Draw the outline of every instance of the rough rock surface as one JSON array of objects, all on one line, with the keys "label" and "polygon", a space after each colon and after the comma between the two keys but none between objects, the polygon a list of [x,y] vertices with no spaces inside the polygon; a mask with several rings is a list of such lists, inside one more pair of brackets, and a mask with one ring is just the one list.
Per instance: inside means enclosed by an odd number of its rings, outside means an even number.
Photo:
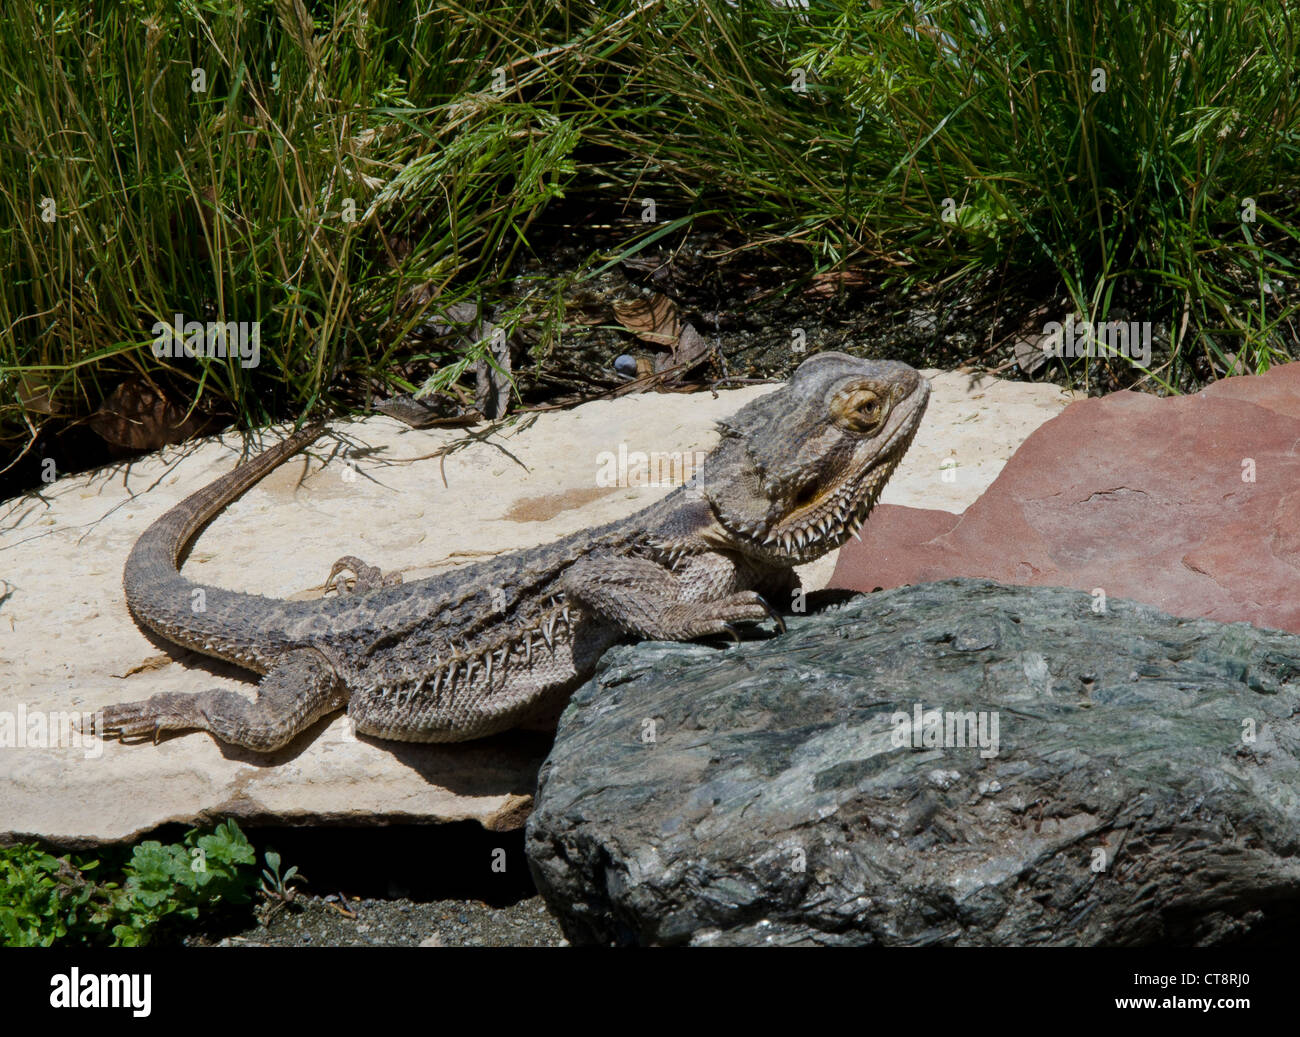
[{"label": "rough rock surface", "polygon": [[[1148,606],[1112,599],[1103,614],[1080,592],[957,580],[866,595],[792,621],[787,637],[733,646],[646,644],[616,648],[567,708],[541,779],[526,844],[535,881],[571,941],[630,944],[1127,945],[1290,941],[1300,900],[1300,637],[1241,625],[1172,618]],[[945,729],[950,717],[978,714],[965,748]]]},{"label": "rough rock surface", "polygon": [[851,542],[842,552],[830,586],[869,590],[958,576],[985,577],[1013,584],[1065,586],[1143,601],[1176,615],[1199,616],[1300,632],[1300,384],[1300,362],[1275,368],[1265,375],[1226,379],[1191,397],[1159,398],[1127,392],[1074,403],[1028,438],[986,492],[959,517],[946,513],[881,507],[864,530],[861,543]]},{"label": "rough rock surface", "polygon": [[[82,744],[70,738],[18,737],[34,720],[166,692],[225,687],[251,693],[254,685],[240,670],[150,640],[134,625],[123,603],[121,569],[135,537],[167,507],[236,464],[242,454],[239,436],[224,436],[90,474],[60,479],[41,493],[0,504],[0,804],[0,841],[39,835],[73,846],[131,838],[162,823],[232,815],[242,820],[285,823],[477,820],[494,829],[520,826],[550,738],[520,734],[459,746],[418,746],[354,738],[342,716],[323,723],[279,753],[264,757],[225,748],[203,733],[170,738],[157,745]],[[670,491],[672,485],[604,485],[602,453],[630,452],[707,450],[716,440],[712,424],[772,387],[710,393],[633,396],[529,417],[486,438],[481,430],[413,430],[384,416],[336,427],[346,444],[327,436],[308,455],[293,459],[216,518],[197,541],[184,569],[192,578],[235,589],[289,597],[316,597],[334,560],[347,553],[411,580],[628,515]],[[966,375],[939,374],[920,435],[886,492],[888,500],[961,508],[975,498],[1029,432],[1070,400],[1053,386],[970,380]],[[966,482],[940,483],[937,467],[955,432],[969,438],[980,461]],[[805,585],[823,585],[834,564],[831,558],[805,568]]]}]

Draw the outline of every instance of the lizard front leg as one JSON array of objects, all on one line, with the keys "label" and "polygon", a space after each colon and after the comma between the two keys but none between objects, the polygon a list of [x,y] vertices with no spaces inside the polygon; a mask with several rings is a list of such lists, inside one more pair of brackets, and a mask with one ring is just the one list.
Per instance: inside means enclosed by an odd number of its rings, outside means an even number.
[{"label": "lizard front leg", "polygon": [[144,700],[104,708],[99,733],[105,737],[155,736],[161,731],[199,729],[213,732],[220,740],[264,752],[278,749],[323,716],[345,705],[348,693],[329,662],[317,650],[306,648],[288,652],[262,678],[255,703],[231,690],[215,690],[199,693],[161,693]]},{"label": "lizard front leg", "polygon": [[676,571],[648,559],[619,556],[594,556],[577,561],[567,569],[561,581],[567,599],[611,622],[625,633],[653,640],[685,640],[724,633],[739,640],[734,624],[772,618],[784,632],[783,620],[756,591],[742,586],[735,565],[720,556],[704,556],[691,560]]}]

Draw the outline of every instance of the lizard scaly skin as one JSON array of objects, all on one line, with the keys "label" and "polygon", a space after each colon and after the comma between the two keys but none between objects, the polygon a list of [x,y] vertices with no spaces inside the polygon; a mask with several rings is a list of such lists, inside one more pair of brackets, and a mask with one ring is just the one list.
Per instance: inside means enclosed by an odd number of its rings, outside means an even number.
[{"label": "lizard scaly skin", "polygon": [[696,479],[631,517],[449,573],[403,584],[347,556],[334,568],[357,572],[356,589],[336,598],[292,602],[194,584],[178,571],[185,546],[216,513],[323,431],[318,425],[295,434],[170,509],[141,535],[124,566],[126,601],[136,621],[170,641],[263,674],[255,703],[230,690],[165,694],[104,709],[100,729],[108,735],[143,736],[169,730],[202,729],[229,743],[265,752],[280,747],[324,715],[345,707],[359,732],[386,739],[423,742],[465,741],[512,728],[562,704],[612,644],[628,638],[685,640],[719,634],[737,637],[736,624],[778,618],[766,597],[789,596],[798,584],[793,568],[836,548],[860,527],[911,441],[928,402],[929,384],[908,365],[824,353],[811,356],[782,388],[751,403],[720,425],[721,440],[706,458]]}]

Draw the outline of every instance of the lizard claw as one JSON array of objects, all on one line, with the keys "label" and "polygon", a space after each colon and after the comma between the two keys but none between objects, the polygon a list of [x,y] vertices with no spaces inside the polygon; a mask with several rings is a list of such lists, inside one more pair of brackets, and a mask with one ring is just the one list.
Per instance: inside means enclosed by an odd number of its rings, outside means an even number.
[{"label": "lizard claw", "polygon": [[150,741],[156,746],[163,732],[194,726],[182,717],[176,707],[184,705],[184,697],[176,693],[163,693],[151,699],[107,706],[98,712],[99,723],[92,722],[91,730],[103,740],[134,741]]},{"label": "lizard claw", "polygon": [[766,609],[769,617],[773,620],[780,634],[785,634],[787,630],[783,617],[775,610],[765,598],[759,595],[758,600],[762,607]]},{"label": "lizard claw", "polygon": [[336,583],[337,577],[346,572],[351,572],[354,576],[351,593],[361,594],[380,587],[394,586],[402,583],[401,573],[382,573],[378,567],[370,566],[355,556],[343,556],[335,562],[325,583],[324,593],[329,593],[331,588],[335,589],[341,594],[349,592],[345,582]]}]

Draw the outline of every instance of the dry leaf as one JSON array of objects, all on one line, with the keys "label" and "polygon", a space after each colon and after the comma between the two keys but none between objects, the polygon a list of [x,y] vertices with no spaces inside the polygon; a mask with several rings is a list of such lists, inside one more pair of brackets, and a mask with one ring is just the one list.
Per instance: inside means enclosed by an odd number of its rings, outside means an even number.
[{"label": "dry leaf", "polygon": [[141,378],[129,378],[118,385],[87,420],[90,427],[108,443],[134,450],[154,450],[169,444],[179,443],[206,430],[215,423],[212,417],[192,411],[187,418],[185,408],[170,401],[151,383]]},{"label": "dry leaf", "polygon": [[576,324],[587,326],[599,325],[606,322],[608,315],[608,308],[602,305],[580,305],[566,309],[566,316]]},{"label": "dry leaf", "polygon": [[844,271],[829,271],[818,274],[813,277],[809,286],[804,291],[803,295],[817,298],[829,298],[835,294],[843,288],[865,284],[867,280],[866,275],[858,271],[852,270]]},{"label": "dry leaf", "polygon": [[483,418],[479,412],[441,396],[432,396],[418,399],[409,394],[374,402],[374,409],[382,413],[401,421],[414,428],[445,427],[461,427],[476,424]]},{"label": "dry leaf", "polygon": [[673,363],[683,365],[682,374],[708,357],[712,351],[712,345],[709,340],[697,332],[693,325],[688,323],[682,328],[680,337],[673,353]]},{"label": "dry leaf", "polygon": [[19,401],[22,407],[28,411],[48,415],[55,414],[58,409],[47,384],[35,381],[28,374],[23,374],[19,380],[18,391]]},{"label": "dry leaf", "polygon": [[113,674],[114,677],[125,678],[144,672],[152,672],[168,667],[174,660],[167,654],[155,654],[129,669],[124,674]]},{"label": "dry leaf", "polygon": [[616,319],[626,328],[636,334],[639,339],[661,346],[675,346],[681,336],[676,303],[667,296],[656,294],[651,296],[624,301],[616,301],[612,305]]},{"label": "dry leaf", "polygon": [[491,353],[495,366],[484,359],[477,361],[474,367],[476,378],[475,407],[485,418],[493,420],[503,417],[509,409],[512,367],[509,340],[495,334],[495,326],[490,322],[484,321],[480,326],[480,338],[489,340]]}]

